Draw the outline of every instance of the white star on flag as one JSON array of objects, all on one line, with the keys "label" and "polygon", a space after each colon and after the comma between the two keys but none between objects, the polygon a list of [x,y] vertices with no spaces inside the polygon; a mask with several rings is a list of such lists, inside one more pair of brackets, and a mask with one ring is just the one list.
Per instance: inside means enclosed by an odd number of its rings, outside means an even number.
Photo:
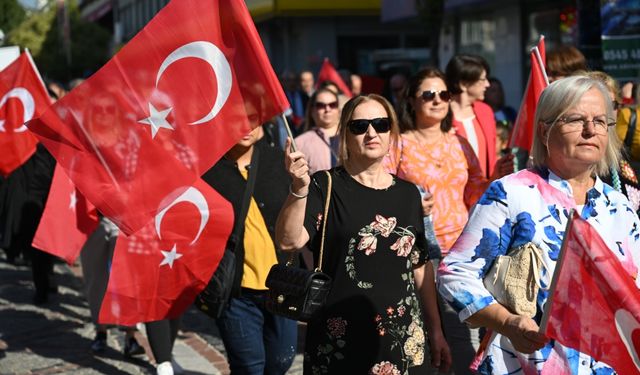
[{"label": "white star on flag", "polygon": [[77,210],[76,209],[77,199],[76,192],[74,189],[70,195],[70,200],[69,207],[67,207],[73,211]]},{"label": "white star on flag", "polygon": [[164,129],[174,130],[170,123],[165,119],[171,111],[172,107],[159,111],[149,102],[149,110],[150,116],[144,119],[138,121],[138,123],[142,123],[151,126],[152,139],[154,138],[160,128],[166,128]]},{"label": "white star on flag", "polygon": [[174,243],[172,250],[170,251],[163,251],[161,250],[162,255],[163,253],[164,258],[160,264],[160,267],[164,265],[168,264],[170,268],[172,268],[174,261],[182,257],[184,255],[182,254],[177,253],[176,245]]}]

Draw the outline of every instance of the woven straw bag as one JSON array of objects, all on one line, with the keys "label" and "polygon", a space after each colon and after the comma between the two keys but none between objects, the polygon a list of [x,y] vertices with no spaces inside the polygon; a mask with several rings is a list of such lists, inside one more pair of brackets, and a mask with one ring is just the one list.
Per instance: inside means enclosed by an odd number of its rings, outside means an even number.
[{"label": "woven straw bag", "polygon": [[529,242],[512,250],[506,255],[497,257],[483,281],[486,288],[498,302],[514,313],[520,315],[534,317],[537,310],[536,300],[540,288],[545,289],[540,284],[541,270],[546,268],[542,258],[542,250],[533,243]]}]

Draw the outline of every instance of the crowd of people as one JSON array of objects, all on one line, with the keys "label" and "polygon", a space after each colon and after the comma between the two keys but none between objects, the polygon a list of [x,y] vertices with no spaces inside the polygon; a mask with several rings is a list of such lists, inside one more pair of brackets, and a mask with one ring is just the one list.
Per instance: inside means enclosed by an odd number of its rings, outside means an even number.
[{"label": "crowd of people", "polygon": [[[575,210],[596,229],[616,256],[626,263],[640,267],[640,239],[629,230],[639,226],[640,187],[635,173],[640,165],[640,133],[636,125],[640,112],[630,82],[621,86],[605,73],[590,71],[583,55],[575,47],[563,46],[548,53],[546,64],[550,84],[542,93],[535,114],[533,148],[524,157],[507,146],[518,112],[506,105],[502,86],[482,57],[464,54],[454,56],[443,71],[428,66],[410,75],[403,71],[388,77],[386,94],[365,92],[359,74],[343,75],[354,96],[349,99],[333,81],[315,82],[312,71],[282,74],[282,84],[291,106],[285,117],[277,117],[242,138],[202,178],[234,205],[237,265],[231,300],[216,323],[225,346],[232,374],[285,374],[296,353],[297,323],[267,310],[267,276],[272,266],[290,260],[289,253],[301,250],[294,266],[323,269],[334,281],[323,310],[308,323],[304,351],[304,374],[410,374],[443,373],[468,374],[539,373],[552,355],[568,363],[572,373],[614,373],[608,365],[545,337],[537,330],[549,292],[540,288],[535,317],[518,315],[496,301],[482,282],[497,257],[529,243],[541,248],[540,284],[548,286],[548,273],[554,271],[570,208]],[[55,162],[41,146],[31,160],[2,182],[0,239],[10,261],[19,261],[21,251],[28,251],[33,269],[36,304],[45,303],[56,285],[50,281],[52,257],[30,246],[34,228],[42,211]],[[97,324],[97,314],[105,291],[117,228],[105,217],[81,253],[96,336],[91,348],[95,353],[105,349],[106,329]],[[147,332],[162,375],[180,371],[170,354],[179,324],[179,319],[146,323]],[[125,355],[142,354],[130,328],[126,328]],[[441,253],[427,252],[427,236],[432,231]],[[253,189],[246,216],[241,214],[243,191]],[[433,226],[424,226],[428,217]]]}]

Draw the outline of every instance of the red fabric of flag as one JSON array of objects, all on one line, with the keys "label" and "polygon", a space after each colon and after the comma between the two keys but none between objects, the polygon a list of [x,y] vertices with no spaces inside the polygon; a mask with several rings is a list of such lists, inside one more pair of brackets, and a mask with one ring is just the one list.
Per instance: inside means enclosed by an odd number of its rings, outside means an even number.
[{"label": "red fabric of flag", "polygon": [[32,243],[34,247],[59,257],[71,264],[75,261],[88,237],[96,228],[98,221],[97,213],[94,206],[87,201],[77,190],[60,166],[56,165],[47,201],[38,227]]},{"label": "red fabric of flag", "polygon": [[[541,66],[536,56],[534,51],[530,52],[531,66],[531,70],[525,91],[518,113],[508,147],[518,147],[526,150],[530,152],[531,150],[535,128],[534,119],[538,101],[541,94],[547,85],[544,75],[544,66]],[[544,40],[542,37],[537,47],[541,57],[543,64],[546,57]]]},{"label": "red fabric of flag", "polygon": [[231,232],[233,221],[233,213],[231,205],[211,187],[199,178],[195,184],[187,189],[175,200],[156,216],[153,221],[131,236],[120,235],[117,240],[109,283],[101,308],[99,319],[100,323],[110,323],[128,325],[180,316],[193,302],[196,296],[209,281],[222,256],[227,239]]},{"label": "red fabric of flag", "polygon": [[351,98],[353,95],[347,84],[345,83],[340,75],[335,68],[331,63],[328,58],[325,58],[318,75],[317,83],[316,88],[323,82],[329,80],[336,84],[345,96]]},{"label": "red fabric of flag", "polygon": [[64,168],[77,187],[103,214],[111,219],[128,235],[145,226],[163,207],[159,204],[171,192],[178,196],[212,165],[245,134],[289,106],[283,91],[273,71],[243,0],[173,0],[164,8],[110,61],[95,74],[49,109],[40,119],[32,121],[28,125]]},{"label": "red fabric of flag", "polygon": [[564,239],[566,248],[554,276],[557,280],[549,301],[549,319],[544,333],[551,338],[555,338],[564,345],[573,348],[609,365],[619,374],[640,374],[640,292],[633,279],[591,225],[574,213],[573,220]]},{"label": "red fabric of flag", "polygon": [[31,157],[35,151],[38,140],[24,125],[27,121],[39,116],[50,105],[50,99],[37,71],[29,56],[25,51],[17,59],[0,72],[0,174],[7,176]]}]

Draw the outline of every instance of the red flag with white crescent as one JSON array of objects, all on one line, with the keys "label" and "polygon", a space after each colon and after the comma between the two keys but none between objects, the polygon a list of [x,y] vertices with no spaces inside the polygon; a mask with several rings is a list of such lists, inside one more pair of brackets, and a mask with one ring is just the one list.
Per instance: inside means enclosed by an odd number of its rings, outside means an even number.
[{"label": "red flag with white crescent", "polygon": [[535,128],[534,119],[538,101],[542,92],[548,85],[544,65],[546,56],[544,38],[541,37],[537,47],[542,63],[541,65],[533,49],[530,54],[531,64],[531,71],[514,126],[509,143],[509,147],[518,147],[530,152],[533,143],[533,139]]},{"label": "red flag with white crescent", "polygon": [[[637,269],[624,266],[591,225],[575,213],[564,239],[564,249],[556,269],[552,289],[549,296],[547,309],[548,319],[544,333],[550,338],[554,338],[566,346],[587,354],[611,366],[619,374],[640,374],[640,292],[634,280],[637,276]],[[543,373],[554,374],[559,372],[548,371]]]},{"label": "red flag with white crescent", "polygon": [[227,239],[231,232],[233,223],[233,211],[231,205],[211,187],[199,178],[194,185],[179,191],[185,191],[157,214],[153,221],[131,236],[120,235],[117,240],[108,287],[102,303],[99,319],[100,323],[109,323],[125,325],[134,325],[138,322],[145,322],[178,317],[192,304],[196,296],[209,281],[222,256]]},{"label": "red flag with white crescent", "polygon": [[175,199],[229,149],[249,131],[290,106],[269,61],[246,6],[243,0],[172,0],[124,47],[99,71],[55,104],[38,119],[27,124],[64,168],[79,190],[122,230],[130,235],[153,219],[169,193]]},{"label": "red flag with white crescent", "polygon": [[14,61],[0,72],[0,175],[7,176],[25,162],[34,154],[38,140],[27,128],[24,124],[33,118],[41,115],[50,103],[50,99],[37,71],[28,53],[24,52]]},{"label": "red flag with white crescent", "polygon": [[35,235],[32,244],[36,248],[62,258],[70,264],[74,262],[87,239],[98,225],[98,216],[94,206],[85,199],[77,190],[60,166],[56,165],[46,204]]}]

